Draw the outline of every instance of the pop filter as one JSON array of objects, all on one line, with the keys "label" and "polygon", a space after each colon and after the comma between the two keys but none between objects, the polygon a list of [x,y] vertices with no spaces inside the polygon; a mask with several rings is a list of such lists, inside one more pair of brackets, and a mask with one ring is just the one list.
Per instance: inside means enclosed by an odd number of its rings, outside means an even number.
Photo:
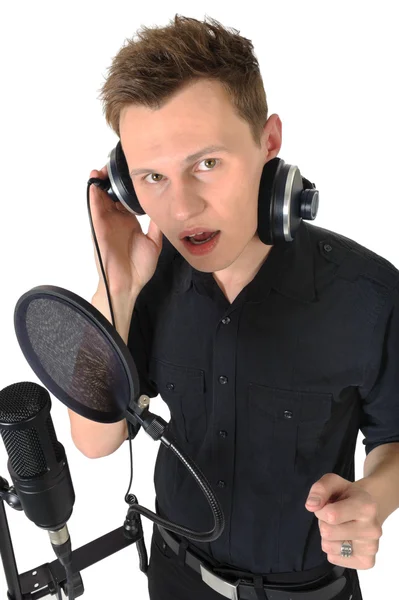
[{"label": "pop filter", "polygon": [[132,356],[118,332],[98,309],[82,298],[68,290],[54,286],[38,286],[23,294],[16,304],[14,316],[14,324],[17,338],[22,351],[32,369],[47,388],[70,409],[88,419],[104,423],[113,423],[122,420],[131,401],[137,402],[139,395],[139,380],[135,364]]},{"label": "pop filter", "polygon": [[55,286],[37,286],[21,296],[17,302],[14,313],[14,325],[18,342],[27,361],[37,376],[54,395],[73,411],[89,419],[104,423],[112,423],[126,418],[131,426],[130,433],[133,438],[141,425],[154,440],[159,440],[175,454],[196,480],[212,511],[215,523],[214,529],[206,532],[198,532],[173,523],[137,504],[132,504],[129,510],[140,514],[171,531],[197,541],[213,541],[220,536],[224,528],[224,516],[220,505],[203,473],[175,444],[167,435],[167,423],[160,417],[148,411],[149,398],[145,395],[140,396],[138,373],[130,352],[118,332],[97,308],[71,291]]}]

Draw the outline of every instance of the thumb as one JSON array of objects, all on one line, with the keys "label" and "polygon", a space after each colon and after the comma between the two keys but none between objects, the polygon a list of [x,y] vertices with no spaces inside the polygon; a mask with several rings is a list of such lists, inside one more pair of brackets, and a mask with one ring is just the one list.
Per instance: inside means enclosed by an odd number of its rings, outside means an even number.
[{"label": "thumb", "polygon": [[154,243],[158,248],[160,251],[162,248],[162,232],[155,222],[151,219],[150,218],[150,222],[147,234],[147,237],[153,241]]},{"label": "thumb", "polygon": [[[352,484],[351,482],[334,473],[326,473],[323,477],[313,484],[309,491],[307,500],[306,501],[306,508],[309,510],[320,510],[328,503],[333,503],[339,499],[344,492],[345,494]],[[321,501],[317,504],[310,499],[313,497]]]},{"label": "thumb", "polygon": [[311,511],[314,510],[319,510],[323,507],[324,503],[321,497],[316,495],[317,494],[310,494],[307,499],[306,502],[306,508]]},{"label": "thumb", "polygon": [[[324,506],[325,502],[325,498],[323,498],[324,494],[320,494],[320,490],[317,489],[313,490],[316,484],[313,484],[310,489],[308,495],[306,502],[306,508],[311,511],[314,510],[320,510]],[[315,482],[318,483],[320,482]]]}]

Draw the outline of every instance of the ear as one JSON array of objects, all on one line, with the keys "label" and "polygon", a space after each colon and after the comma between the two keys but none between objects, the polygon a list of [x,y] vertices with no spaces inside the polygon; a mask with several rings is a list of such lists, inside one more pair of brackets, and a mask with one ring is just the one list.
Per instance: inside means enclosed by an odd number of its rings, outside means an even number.
[{"label": "ear", "polygon": [[276,114],[272,114],[268,119],[265,126],[263,134],[265,136],[264,140],[267,151],[267,161],[271,160],[277,156],[281,148],[282,142],[282,123],[280,117]]}]

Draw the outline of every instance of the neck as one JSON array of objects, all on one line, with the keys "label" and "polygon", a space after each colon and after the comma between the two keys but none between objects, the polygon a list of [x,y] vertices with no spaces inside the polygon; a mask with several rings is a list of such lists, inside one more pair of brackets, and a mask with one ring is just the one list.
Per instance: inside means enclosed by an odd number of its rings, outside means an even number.
[{"label": "neck", "polygon": [[227,286],[243,286],[253,279],[266,259],[272,247],[271,245],[264,245],[256,234],[247,245],[237,259],[230,265],[226,268],[212,273],[215,280],[220,284]]}]

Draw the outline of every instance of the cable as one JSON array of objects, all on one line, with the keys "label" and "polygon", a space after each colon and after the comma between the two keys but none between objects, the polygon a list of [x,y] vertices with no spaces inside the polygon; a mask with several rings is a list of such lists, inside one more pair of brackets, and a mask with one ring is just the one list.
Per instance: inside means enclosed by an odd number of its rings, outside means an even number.
[{"label": "cable", "polygon": [[[90,185],[94,184],[105,191],[108,189],[108,182],[99,178],[91,178],[88,180],[87,191],[87,205],[89,218],[92,234],[104,281],[107,294],[111,317],[113,326],[115,328],[115,321],[109,289],[100,251],[95,232],[92,219],[90,205]],[[131,429],[131,424],[127,421],[128,429],[128,433],[130,460],[131,469],[130,480],[124,500],[129,504],[129,494],[133,479],[133,461]]]},{"label": "cable", "polygon": [[66,578],[67,594],[68,600],[75,600],[74,586],[73,577],[73,572],[69,562],[64,565],[64,566],[66,573]]},{"label": "cable", "polygon": [[89,192],[90,186],[93,182],[97,187],[104,189],[104,181],[98,178],[91,178],[88,180],[87,193],[87,204],[90,223],[93,237],[103,277],[106,289],[109,305],[112,323],[115,329],[115,321],[110,294],[106,277],[97,240],[94,229],[91,215],[90,204],[90,196]]},{"label": "cable", "polygon": [[[67,598],[70,600],[75,600],[75,595],[72,566],[72,555],[71,540],[69,534],[67,541],[62,544],[58,544],[52,543],[53,549],[59,561],[65,569],[66,577],[66,588]],[[58,588],[58,600],[62,600],[61,589],[61,585]]]},{"label": "cable", "polygon": [[[162,525],[169,530],[197,541],[210,541],[210,539],[217,539],[224,527],[224,516],[220,506],[209,484],[200,469],[189,461],[186,455],[164,437],[163,440],[193,476],[210,505],[214,518],[215,525],[212,530],[205,532],[199,532],[174,524],[133,501],[137,497],[128,494],[132,483],[133,473],[132,441],[130,433],[130,423],[128,423],[131,470],[131,477],[128,491],[125,496],[125,500],[129,505],[128,513],[125,523],[125,533],[129,536],[129,530],[134,531],[136,526],[135,520],[140,521],[140,515],[145,516],[155,523]],[[105,191],[109,190],[109,181],[98,178],[89,178],[87,189],[87,202],[89,218],[93,237],[107,293],[112,322],[115,329],[115,322],[108,285],[92,220],[90,206],[90,185],[94,184]],[[140,569],[146,573],[146,557],[145,546],[141,543],[142,537],[137,540],[140,559]],[[159,439],[156,435],[152,438]],[[150,433],[147,426],[147,433]],[[139,527],[141,528],[141,521]]]},{"label": "cable", "polygon": [[135,513],[144,516],[159,525],[175,533],[180,536],[187,537],[192,540],[201,542],[206,541],[212,541],[218,538],[223,530],[225,525],[225,519],[220,505],[206,478],[198,466],[191,462],[188,456],[176,446],[167,438],[163,435],[162,439],[168,442],[167,447],[172,451],[188,470],[198,485],[201,491],[204,495],[211,509],[214,519],[215,524],[212,530],[204,532],[199,532],[178,524],[172,523],[166,519],[133,501],[130,504],[125,522],[125,528],[133,522],[135,517]]}]

